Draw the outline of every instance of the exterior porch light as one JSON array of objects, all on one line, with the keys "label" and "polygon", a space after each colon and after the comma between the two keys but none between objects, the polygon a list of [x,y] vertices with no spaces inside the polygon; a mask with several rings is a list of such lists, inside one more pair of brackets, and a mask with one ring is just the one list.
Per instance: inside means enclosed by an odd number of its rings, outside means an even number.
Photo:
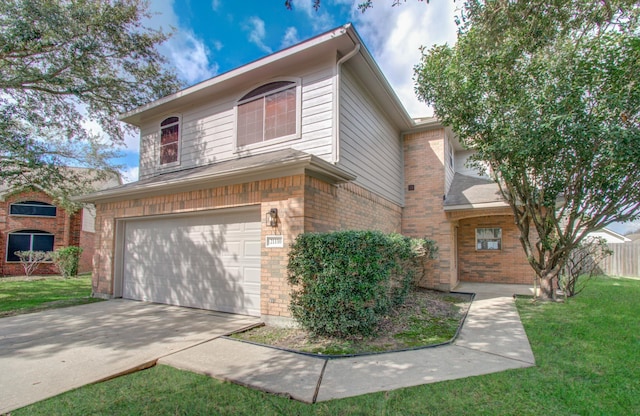
[{"label": "exterior porch light", "polygon": [[266,225],[267,225],[271,227],[277,227],[278,223],[278,219],[277,208],[272,208],[267,212],[265,220]]}]

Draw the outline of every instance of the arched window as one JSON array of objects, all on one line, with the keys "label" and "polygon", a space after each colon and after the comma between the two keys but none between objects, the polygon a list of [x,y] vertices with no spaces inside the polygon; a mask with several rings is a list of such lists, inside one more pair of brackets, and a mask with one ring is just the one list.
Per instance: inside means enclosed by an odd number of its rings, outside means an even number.
[{"label": "arched window", "polygon": [[160,147],[160,165],[174,164],[178,163],[180,134],[180,118],[176,116],[165,118],[160,124],[161,128]]},{"label": "arched window", "polygon": [[298,124],[298,106],[297,83],[292,81],[277,81],[260,86],[242,97],[238,102],[237,109],[237,146],[239,147],[285,137],[292,137],[297,134]]},{"label": "arched window", "polygon": [[55,217],[57,213],[57,207],[48,203],[37,201],[25,201],[23,202],[14,203],[10,205],[10,215],[33,216],[51,217]]},{"label": "arched window", "polygon": [[17,262],[21,260],[15,254],[16,251],[53,251],[54,243],[54,235],[45,231],[35,230],[23,230],[14,232],[8,234],[6,256],[6,262]]}]

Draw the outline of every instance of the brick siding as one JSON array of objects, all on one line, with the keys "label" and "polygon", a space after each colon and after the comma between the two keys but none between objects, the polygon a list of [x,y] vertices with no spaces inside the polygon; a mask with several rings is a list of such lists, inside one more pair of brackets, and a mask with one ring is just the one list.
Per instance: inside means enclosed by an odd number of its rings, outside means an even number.
[{"label": "brick siding", "polygon": [[[513,216],[494,215],[469,218],[459,220],[458,238],[459,256],[460,280],[471,282],[509,283],[528,284],[533,284],[535,274],[528,262],[519,239],[519,231],[514,223]],[[476,250],[476,228],[502,228],[502,250]]]},{"label": "brick siding", "polygon": [[[402,233],[409,236],[419,238],[425,237],[436,241],[438,248],[438,259],[428,262],[424,277],[420,282],[421,286],[447,291],[453,289],[457,283],[457,275],[455,259],[455,224],[448,220],[443,208],[443,196],[445,192],[445,137],[443,128],[405,135],[404,140],[405,188],[405,204],[402,214]],[[413,185],[414,190],[409,190],[409,185]]]},{"label": "brick siding", "polygon": [[[80,243],[80,238],[82,222],[82,211],[70,216],[65,210],[59,207],[57,208],[56,217],[41,217],[9,215],[9,208],[12,203],[27,201],[39,201],[55,205],[51,197],[44,192],[32,190],[13,194],[6,196],[4,200],[0,202],[0,262],[1,268],[0,273],[7,276],[24,274],[24,269],[20,263],[12,262],[6,263],[7,237],[10,232],[30,229],[48,232],[54,235],[54,250],[63,247],[73,245],[77,247]],[[51,263],[43,263],[35,270],[33,274],[58,274],[57,268]]]},{"label": "brick siding", "polygon": [[[262,220],[261,285],[261,313],[268,316],[289,317],[290,288],[286,276],[289,246],[301,232],[352,229],[377,229],[390,232],[400,230],[400,207],[353,184],[335,186],[305,175],[292,176],[188,192],[107,203],[97,204],[96,235],[96,248],[94,259],[93,290],[95,294],[110,296],[114,294],[114,257],[116,238],[116,220],[154,215],[186,213],[225,208],[260,205],[261,219],[265,217],[271,208],[278,208],[278,228],[269,227]],[[277,234],[284,236],[285,248],[265,248],[264,235]]]}]

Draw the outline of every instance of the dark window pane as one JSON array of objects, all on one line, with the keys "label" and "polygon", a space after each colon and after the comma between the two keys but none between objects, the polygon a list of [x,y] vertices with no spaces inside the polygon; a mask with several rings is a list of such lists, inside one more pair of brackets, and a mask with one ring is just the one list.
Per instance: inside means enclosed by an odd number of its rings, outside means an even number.
[{"label": "dark window pane", "polygon": [[296,84],[291,81],[277,81],[279,82],[274,82],[266,84],[253,90],[241,98],[240,101],[243,101],[255,97],[262,95],[271,91],[273,91],[286,86]]},{"label": "dark window pane", "polygon": [[31,240],[32,235],[28,234],[9,234],[8,243],[7,253],[6,257],[7,261],[17,261],[21,260],[14,254],[17,251],[26,251],[30,250]]},{"label": "dark window pane", "polygon": [[161,147],[160,163],[163,164],[169,163],[176,162],[178,158],[178,143],[170,143],[172,144],[165,145]]},{"label": "dark window pane", "polygon": [[161,122],[161,126],[163,126],[171,124],[176,123],[180,120],[179,119],[178,117],[169,117]]},{"label": "dark window pane", "polygon": [[39,216],[55,217],[58,209],[54,206],[46,203],[35,201],[27,201],[25,202],[11,204],[10,209],[10,215],[16,215]]},{"label": "dark window pane", "polygon": [[46,235],[41,235],[35,234],[33,236],[32,251],[52,251],[54,244],[54,236],[50,234]]}]

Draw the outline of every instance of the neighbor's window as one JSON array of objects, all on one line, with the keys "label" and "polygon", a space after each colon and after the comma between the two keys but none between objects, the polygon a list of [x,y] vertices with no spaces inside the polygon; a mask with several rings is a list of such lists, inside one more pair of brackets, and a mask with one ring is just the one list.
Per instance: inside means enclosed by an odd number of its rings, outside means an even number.
[{"label": "neighbor's window", "polygon": [[161,123],[160,154],[160,165],[165,165],[179,162],[178,161],[180,132],[180,121],[179,117],[174,116],[165,119]]},{"label": "neighbor's window", "polygon": [[501,228],[476,228],[476,250],[501,250],[501,245],[502,233]]},{"label": "neighbor's window", "polygon": [[280,81],[267,84],[255,89],[244,96],[239,100],[237,108],[237,146],[239,147],[295,135],[297,130],[297,98],[296,83],[291,81]]},{"label": "neighbor's window", "polygon": [[36,201],[23,201],[25,202],[14,203],[10,205],[10,215],[36,216],[49,217],[55,217],[57,213],[57,207],[48,203]]},{"label": "neighbor's window", "polygon": [[19,257],[14,254],[17,251],[53,251],[54,243],[54,235],[50,233],[38,230],[23,230],[10,233],[8,236],[6,257],[6,261],[11,262],[16,262],[20,261]]}]

